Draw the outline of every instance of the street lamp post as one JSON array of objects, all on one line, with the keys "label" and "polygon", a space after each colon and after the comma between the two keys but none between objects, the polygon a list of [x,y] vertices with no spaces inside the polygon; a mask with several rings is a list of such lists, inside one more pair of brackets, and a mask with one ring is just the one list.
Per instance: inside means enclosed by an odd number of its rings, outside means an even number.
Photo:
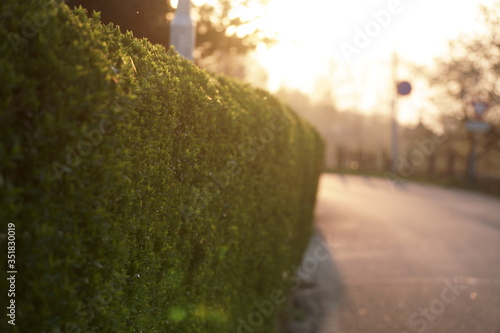
[{"label": "street lamp post", "polygon": [[193,53],[195,45],[195,25],[191,17],[191,0],[179,0],[175,15],[170,26],[170,43],[180,55],[192,61],[193,59]]}]

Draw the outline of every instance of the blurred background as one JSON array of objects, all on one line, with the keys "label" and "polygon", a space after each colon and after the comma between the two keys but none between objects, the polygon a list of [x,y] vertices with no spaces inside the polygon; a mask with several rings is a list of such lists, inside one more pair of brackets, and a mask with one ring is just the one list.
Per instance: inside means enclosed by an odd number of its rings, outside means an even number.
[{"label": "blurred background", "polygon": [[[398,159],[391,172],[394,179],[418,178],[455,184],[474,185],[497,195],[500,191],[500,1],[486,0],[441,1],[382,0],[335,1],[319,0],[304,1],[290,0],[192,0],[192,16],[196,24],[196,45],[194,60],[197,65],[213,72],[226,74],[275,93],[317,128],[327,142],[326,169],[339,172],[383,174],[391,170],[391,158]],[[169,27],[178,4],[178,0],[71,0],[69,5],[81,5],[91,11],[101,11],[103,22],[112,22],[140,37],[169,47]],[[413,88],[408,96],[396,96],[396,83],[407,80]],[[399,123],[399,129],[395,137],[391,131],[391,117]],[[391,152],[392,141],[398,140],[397,156]]]}]

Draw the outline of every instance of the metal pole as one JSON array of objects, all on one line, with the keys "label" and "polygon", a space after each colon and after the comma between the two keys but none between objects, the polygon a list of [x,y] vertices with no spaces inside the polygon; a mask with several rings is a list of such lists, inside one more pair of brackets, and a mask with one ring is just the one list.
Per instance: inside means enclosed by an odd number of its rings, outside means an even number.
[{"label": "metal pole", "polygon": [[397,168],[398,154],[399,149],[398,144],[398,134],[397,109],[397,96],[395,96],[393,100],[393,104],[392,108],[393,108],[392,114],[391,125],[391,147],[392,155],[391,166],[391,170],[394,174],[398,172]]},{"label": "metal pole", "polygon": [[391,158],[391,171],[395,174],[397,174],[398,146],[398,133],[397,110],[398,94],[396,89],[397,79],[397,57],[395,53],[393,53],[392,66],[392,78],[391,87],[393,94],[391,116],[391,145],[392,149]]},{"label": "metal pole", "polygon": [[191,17],[191,0],[179,0],[177,9],[176,10],[174,18],[171,23],[170,28],[170,43],[180,55],[192,61],[195,44],[195,25]]}]

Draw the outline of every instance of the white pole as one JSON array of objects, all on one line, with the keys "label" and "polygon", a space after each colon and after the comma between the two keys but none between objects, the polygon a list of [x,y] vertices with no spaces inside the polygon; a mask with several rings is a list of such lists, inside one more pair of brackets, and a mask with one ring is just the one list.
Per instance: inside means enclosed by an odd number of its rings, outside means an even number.
[{"label": "white pole", "polygon": [[195,25],[191,17],[191,0],[179,0],[177,9],[176,9],[174,18],[171,23],[170,28],[170,43],[180,55],[192,61],[195,44]]}]

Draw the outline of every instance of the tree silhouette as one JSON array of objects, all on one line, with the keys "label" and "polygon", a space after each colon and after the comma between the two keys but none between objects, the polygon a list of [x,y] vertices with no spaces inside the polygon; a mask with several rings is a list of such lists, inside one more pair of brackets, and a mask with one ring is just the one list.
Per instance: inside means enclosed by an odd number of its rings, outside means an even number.
[{"label": "tree silhouette", "polygon": [[[482,7],[482,15],[485,25],[485,33],[457,40],[451,43],[449,55],[436,60],[435,70],[427,76],[430,83],[437,91],[436,103],[443,111],[443,125],[453,145],[453,149],[466,154],[472,154],[470,147],[474,145],[475,135],[465,130],[465,123],[476,118],[473,105],[474,102],[485,102],[490,106],[485,118],[491,125],[490,130],[482,136],[478,143],[478,155],[494,159],[500,150],[500,91],[499,87],[500,67],[500,2],[497,2],[490,7]],[[469,147],[469,152],[464,151]]]}]

